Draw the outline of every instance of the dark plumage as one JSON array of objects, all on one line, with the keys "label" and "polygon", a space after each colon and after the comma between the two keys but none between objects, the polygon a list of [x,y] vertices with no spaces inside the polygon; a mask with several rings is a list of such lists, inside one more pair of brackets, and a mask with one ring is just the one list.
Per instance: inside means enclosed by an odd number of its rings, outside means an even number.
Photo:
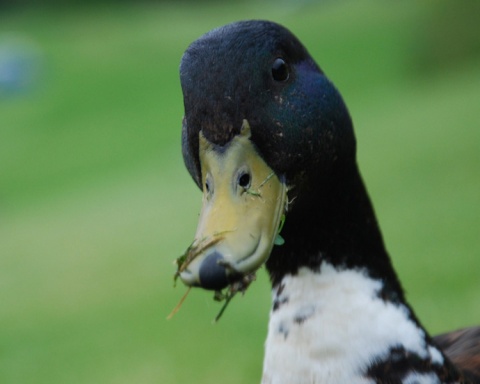
[{"label": "dark plumage", "polygon": [[434,340],[437,344],[446,354],[451,360],[465,375],[473,380],[480,380],[480,327],[473,327],[439,335],[434,337]]},{"label": "dark plumage", "polygon": [[[378,382],[404,382],[409,373],[431,375],[448,383],[480,380],[478,365],[480,336],[478,329],[462,333],[454,347],[448,343],[449,335],[432,341],[405,300],[404,294],[386,251],[373,209],[356,163],[356,142],[351,119],[341,96],[296,37],[286,29],[274,23],[263,21],[248,21],[231,24],[211,31],[192,44],[183,55],[180,70],[185,110],[182,135],[183,153],[186,166],[198,186],[205,191],[211,187],[203,185],[199,138],[200,132],[220,157],[227,152],[233,139],[242,135],[241,128],[244,120],[248,121],[251,131],[251,141],[259,155],[289,189],[285,224],[281,232],[286,244],[273,248],[266,264],[276,294],[272,314],[292,303],[281,296],[284,278],[298,278],[300,269],[305,268],[320,276],[324,265],[333,266],[336,271],[362,271],[371,281],[382,282],[375,298],[400,309],[423,337],[423,346],[435,349],[437,344],[443,347],[457,367],[439,353],[437,358],[417,355],[402,345],[384,345],[389,352],[371,358],[363,376]],[[312,305],[312,310],[295,316],[293,323],[300,327],[315,317],[317,307]],[[462,342],[470,337],[471,346],[468,350],[477,363],[465,363]],[[232,281],[223,278],[221,287]],[[282,327],[287,341],[288,328]],[[188,284],[202,285],[202,281]]]}]

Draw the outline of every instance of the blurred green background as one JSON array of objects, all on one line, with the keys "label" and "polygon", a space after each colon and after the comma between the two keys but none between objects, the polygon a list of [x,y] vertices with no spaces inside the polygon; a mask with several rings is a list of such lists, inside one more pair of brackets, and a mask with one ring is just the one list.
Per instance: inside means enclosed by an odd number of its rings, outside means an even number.
[{"label": "blurred green background", "polygon": [[355,122],[361,170],[373,199],[388,248],[412,304],[429,331],[435,333],[480,323],[480,150],[480,45],[478,1],[301,1],[251,1],[231,3],[136,3],[122,2],[69,6],[5,6],[0,9],[0,383],[259,383],[270,302],[269,282],[264,271],[243,297],[236,297],[217,326],[211,324],[220,307],[207,292],[193,291],[173,320],[165,320],[185,291],[183,286],[172,287],[173,260],[182,254],[193,238],[202,196],[183,167],[180,148],[180,130],[183,107],[178,75],[179,60],[188,44],[210,29],[238,19],[263,18],[276,21],[292,29],[343,94]]}]

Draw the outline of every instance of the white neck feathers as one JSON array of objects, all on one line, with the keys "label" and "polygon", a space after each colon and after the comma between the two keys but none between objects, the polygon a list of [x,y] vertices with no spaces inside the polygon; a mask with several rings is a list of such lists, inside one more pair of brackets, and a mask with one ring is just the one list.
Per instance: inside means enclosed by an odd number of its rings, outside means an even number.
[{"label": "white neck feathers", "polygon": [[409,310],[405,305],[383,301],[379,296],[383,282],[369,278],[363,270],[338,270],[329,264],[323,263],[319,271],[315,272],[307,268],[301,268],[296,275],[286,275],[280,284],[273,289],[273,308],[270,315],[262,384],[323,383],[373,383],[365,374],[369,366],[383,356],[387,356],[391,348],[401,346],[422,358],[426,358],[440,364],[444,361],[441,353],[433,347],[426,346],[425,333],[410,317]]}]

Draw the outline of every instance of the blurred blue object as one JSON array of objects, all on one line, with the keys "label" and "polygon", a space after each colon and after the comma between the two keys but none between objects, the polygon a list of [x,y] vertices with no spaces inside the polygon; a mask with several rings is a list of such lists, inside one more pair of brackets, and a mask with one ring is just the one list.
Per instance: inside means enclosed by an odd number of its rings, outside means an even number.
[{"label": "blurred blue object", "polygon": [[39,83],[43,70],[43,56],[40,48],[31,40],[22,36],[9,34],[0,36],[0,97],[6,97],[28,92],[35,88]]}]

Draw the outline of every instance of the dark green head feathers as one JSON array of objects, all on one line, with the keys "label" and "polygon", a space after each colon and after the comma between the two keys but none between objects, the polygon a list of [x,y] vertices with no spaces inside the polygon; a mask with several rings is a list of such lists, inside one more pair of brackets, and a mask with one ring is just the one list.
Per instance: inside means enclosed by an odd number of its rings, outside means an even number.
[{"label": "dark green head feathers", "polygon": [[287,218],[282,233],[287,241],[283,247],[274,247],[267,265],[273,282],[304,265],[316,267],[325,259],[335,264],[356,265],[371,264],[372,273],[390,275],[395,286],[397,282],[389,263],[371,205],[356,165],[356,145],[351,118],[340,94],[295,36],[281,25],[265,21],[241,21],[210,31],[190,45],[182,58],[180,72],[185,111],[182,133],[182,147],[186,166],[199,187],[203,188],[199,152],[199,133],[219,148],[227,147],[234,137],[239,135],[243,120],[247,120],[251,129],[251,141],[264,161],[289,188]]},{"label": "dark green head feathers", "polygon": [[212,30],[190,45],[183,57],[180,68],[181,84],[184,95],[185,115],[183,130],[183,151],[187,166],[194,179],[199,183],[198,134],[200,129],[208,140],[221,146],[225,145],[239,132],[243,119],[247,119],[251,127],[252,139],[265,161],[279,174],[285,174],[288,183],[293,183],[294,178],[302,173],[325,172],[338,160],[354,161],[355,143],[350,117],[341,97],[333,85],[326,77],[297,38],[281,25],[265,21],[242,21]]}]

